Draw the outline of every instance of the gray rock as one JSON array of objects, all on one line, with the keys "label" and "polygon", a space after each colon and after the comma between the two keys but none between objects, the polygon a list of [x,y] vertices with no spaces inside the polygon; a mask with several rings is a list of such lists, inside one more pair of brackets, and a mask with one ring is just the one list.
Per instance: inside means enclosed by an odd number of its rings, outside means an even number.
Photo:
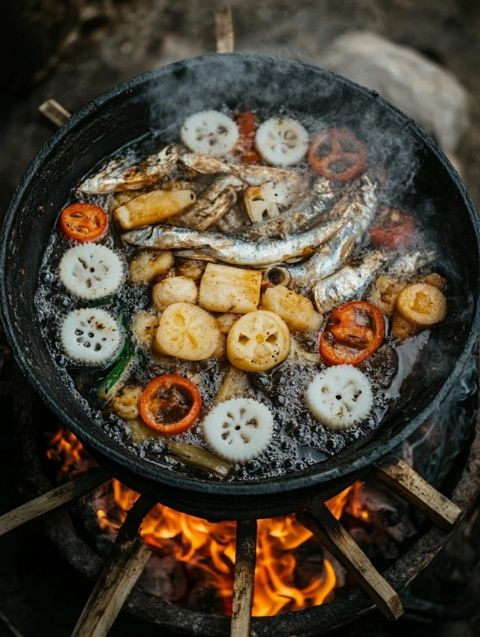
[{"label": "gray rock", "polygon": [[415,120],[425,129],[434,136],[446,152],[451,153],[455,150],[462,135],[469,125],[468,106],[468,93],[451,73],[426,58],[409,47],[400,46],[372,32],[350,32],[336,38],[326,53],[321,56],[319,62],[324,66],[333,70],[358,83],[375,90]]}]

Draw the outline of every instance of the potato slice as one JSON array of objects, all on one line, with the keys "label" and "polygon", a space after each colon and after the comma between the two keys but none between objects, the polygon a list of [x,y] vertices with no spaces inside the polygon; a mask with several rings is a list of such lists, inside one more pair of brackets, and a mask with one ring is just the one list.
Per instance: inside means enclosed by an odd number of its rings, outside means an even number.
[{"label": "potato slice", "polygon": [[318,331],[323,323],[323,316],[315,311],[313,304],[309,299],[281,285],[277,285],[266,290],[263,294],[261,300],[261,308],[276,313],[286,322],[290,329],[306,332],[307,331]]},{"label": "potato slice", "polygon": [[153,190],[128,201],[116,209],[113,214],[115,219],[123,230],[128,230],[147,225],[155,224],[179,213],[196,201],[195,193],[191,190]]},{"label": "potato slice", "polygon": [[217,347],[214,352],[213,351],[212,357],[217,359],[224,358],[226,355],[226,344],[227,336],[222,333],[220,333],[218,342]]},{"label": "potato slice", "polygon": [[219,403],[233,398],[250,396],[253,393],[247,375],[244,371],[231,366],[226,371],[217,395],[215,397],[215,402]]},{"label": "potato slice", "polygon": [[139,414],[138,409],[138,401],[142,392],[142,387],[134,385],[127,385],[120,389],[116,396],[111,400],[111,408],[116,415],[124,420],[132,420],[137,419]]},{"label": "potato slice", "polygon": [[260,290],[262,275],[260,271],[243,269],[224,265],[208,264],[201,280],[199,295],[199,305],[208,310],[217,312],[242,314],[256,310],[260,299]]},{"label": "potato slice", "polygon": [[258,372],[270,369],[286,359],[290,350],[290,333],[286,324],[277,314],[267,311],[259,310],[242,316],[232,327],[227,338],[227,355],[230,363],[236,367],[245,371]]},{"label": "potato slice", "polygon": [[198,290],[196,284],[192,279],[182,276],[166,277],[154,286],[152,292],[152,299],[154,304],[157,309],[162,310],[174,303],[183,302],[195,304],[198,296]]},{"label": "potato slice", "polygon": [[145,284],[150,282],[158,276],[169,270],[174,265],[174,258],[172,252],[168,251],[163,251],[145,250],[140,252],[130,261],[129,268],[129,277],[131,282],[136,283]]},{"label": "potato slice", "polygon": [[399,295],[396,302],[396,310],[408,321],[418,326],[427,327],[435,324],[443,320],[446,314],[447,309],[446,298],[442,291],[431,285],[423,283],[418,283],[407,286]]},{"label": "potato slice", "polygon": [[239,315],[232,313],[224,313],[216,318],[218,326],[222,334],[228,335],[228,333],[235,322],[239,319]]},{"label": "potato slice", "polygon": [[207,359],[216,352],[221,340],[221,334],[217,326],[216,320],[207,312],[197,306],[185,303],[175,303],[167,307],[161,316],[154,340],[154,347],[160,353],[186,360],[194,361]]},{"label": "potato slice", "polygon": [[369,300],[381,310],[384,314],[388,316],[392,315],[398,296],[407,285],[407,283],[401,281],[397,278],[387,275],[380,275],[377,279],[373,287],[369,297]]},{"label": "potato slice", "polygon": [[393,315],[392,326],[392,335],[398,340],[403,341],[413,336],[419,332],[420,328],[408,321],[399,313],[396,310]]},{"label": "potato slice", "polygon": [[143,349],[150,349],[156,330],[158,326],[159,318],[158,314],[153,311],[141,310],[133,316],[131,327],[132,334],[137,344]]},{"label": "potato slice", "polygon": [[151,439],[158,435],[153,432],[153,430],[148,427],[138,418],[131,420],[127,421],[130,431],[130,438],[133,443],[141,444],[147,440]]},{"label": "potato slice", "polygon": [[175,263],[176,267],[176,272],[181,275],[196,281],[200,280],[204,272],[206,266],[205,262],[197,260],[191,259],[182,259],[178,258]]},{"label": "potato slice", "polygon": [[418,279],[417,283],[424,283],[435,287],[442,291],[446,288],[447,280],[438,273],[434,272],[434,273],[429,274]]}]

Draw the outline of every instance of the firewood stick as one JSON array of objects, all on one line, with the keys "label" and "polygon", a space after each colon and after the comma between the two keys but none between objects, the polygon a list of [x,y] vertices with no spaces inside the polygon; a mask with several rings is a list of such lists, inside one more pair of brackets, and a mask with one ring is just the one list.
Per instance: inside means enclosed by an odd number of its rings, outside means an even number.
[{"label": "firewood stick", "polygon": [[222,8],[221,8],[215,12],[216,39],[217,53],[226,53],[233,52],[234,48],[234,35],[231,6],[227,6]]},{"label": "firewood stick", "polygon": [[253,600],[256,554],[257,522],[255,520],[237,522],[236,541],[236,556],[234,578],[232,615],[230,637],[248,637],[250,633],[250,626]]},{"label": "firewood stick", "polygon": [[0,537],[10,531],[28,522],[60,507],[86,494],[110,479],[111,475],[105,470],[101,468],[95,468],[49,491],[26,503],[0,516]]},{"label": "firewood stick", "polygon": [[398,619],[403,612],[402,603],[397,593],[375,568],[369,559],[340,523],[323,503],[311,507],[306,511],[302,511],[297,514],[298,520],[313,533],[315,537],[326,549],[330,551],[372,599],[381,612],[390,619]]},{"label": "firewood stick", "polygon": [[5,614],[0,610],[0,620],[7,629],[12,636],[15,637],[23,637],[23,636],[16,628],[11,622]]},{"label": "firewood stick", "polygon": [[153,505],[151,499],[141,496],[130,510],[124,522],[93,590],[72,633],[72,637],[102,637],[106,636],[145,567],[151,555],[150,550],[139,535],[139,527],[143,519]]},{"label": "firewood stick", "polygon": [[38,109],[42,115],[48,119],[51,122],[58,127],[60,127],[71,117],[71,113],[70,113],[60,104],[56,100],[52,99],[48,99],[39,106]]},{"label": "firewood stick", "polygon": [[375,477],[385,484],[408,502],[422,510],[438,527],[449,530],[458,520],[462,513],[461,509],[446,497],[441,494],[418,474],[415,470],[402,460],[394,458],[376,468]]}]

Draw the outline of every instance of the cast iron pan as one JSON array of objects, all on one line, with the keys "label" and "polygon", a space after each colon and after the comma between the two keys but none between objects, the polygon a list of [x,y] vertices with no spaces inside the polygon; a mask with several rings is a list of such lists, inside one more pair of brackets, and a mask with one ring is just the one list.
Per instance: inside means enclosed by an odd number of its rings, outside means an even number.
[{"label": "cast iron pan", "polygon": [[[279,60],[251,54],[215,54],[177,63],[135,78],[100,96],[70,119],[36,157],[22,179],[6,217],[1,239],[1,309],[6,332],[16,357],[28,379],[51,409],[117,477],[133,488],[149,492],[167,505],[209,519],[265,517],[294,511],[310,499],[328,497],[367,472],[370,466],[390,453],[428,417],[436,411],[463,368],[477,336],[479,281],[479,230],[474,208],[461,180],[435,143],[404,115],[374,93],[332,73],[295,60]],[[299,112],[332,124],[350,127],[366,140],[371,156],[388,166],[390,176],[404,194],[406,205],[418,206],[417,214],[427,216],[432,235],[443,255],[443,266],[448,275],[448,317],[433,333],[411,376],[403,384],[401,394],[375,435],[352,446],[344,452],[301,473],[251,484],[228,484],[190,477],[155,466],[126,450],[94,424],[66,388],[40,333],[33,301],[42,254],[59,213],[74,186],[96,163],[123,145],[153,130],[163,129],[166,142],[178,136],[178,122],[196,110],[227,107],[233,109],[255,108],[266,113]]]}]

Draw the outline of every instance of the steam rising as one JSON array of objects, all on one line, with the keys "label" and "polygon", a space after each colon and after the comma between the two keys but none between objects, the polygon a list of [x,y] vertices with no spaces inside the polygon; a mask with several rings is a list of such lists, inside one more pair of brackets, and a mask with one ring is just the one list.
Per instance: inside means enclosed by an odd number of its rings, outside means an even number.
[{"label": "steam rising", "polygon": [[[148,90],[150,136],[126,151],[134,161],[138,157],[179,139],[179,129],[185,117],[195,112],[211,108],[227,112],[253,109],[260,121],[274,115],[286,115],[300,120],[310,134],[331,126],[349,128],[367,144],[369,169],[381,184],[381,200],[390,205],[404,206],[415,213],[429,239],[434,239],[441,251],[440,270],[449,280],[449,315],[445,329],[461,338],[469,326],[473,300],[466,297],[467,282],[459,280],[457,263],[465,260],[458,246],[452,248],[450,233],[436,227],[439,217],[435,189],[425,183],[429,174],[423,143],[411,133],[410,125],[392,111],[386,110],[371,93],[356,92],[349,84],[336,81],[330,73],[320,74],[312,67],[303,67],[296,61],[276,59],[273,71],[272,61],[258,62],[248,57],[206,58],[174,66],[173,74]],[[385,395],[379,386],[375,387],[378,410],[362,427],[343,434],[328,432],[307,414],[302,394],[316,368],[288,362],[278,375],[273,373],[263,378],[267,391],[257,396],[275,413],[276,437],[264,456],[235,470],[235,479],[255,479],[282,476],[293,470],[303,471],[336,454],[376,429],[386,407]],[[58,284],[56,270],[59,253],[65,249],[66,241],[53,234],[43,259],[37,303],[41,326],[57,365],[62,368],[67,383],[96,424],[121,444],[143,457],[160,457],[162,465],[185,471],[185,467],[173,458],[164,458],[162,440],[134,443],[129,440],[128,426],[114,416],[101,413],[92,398],[92,379],[77,369],[70,376],[58,342],[57,329],[58,316],[76,306]],[[472,428],[465,406],[477,386],[473,380],[476,367],[468,366],[457,388],[453,389],[440,413],[424,426],[409,447],[409,453],[423,475],[440,482]],[[431,335],[422,356],[423,361],[409,387],[402,385],[397,407],[407,421],[435,395],[421,396],[417,379],[430,371],[429,382],[434,389],[436,380],[444,378],[455,362],[449,350],[451,343],[444,335]],[[113,303],[114,312],[126,312],[127,322],[134,312],[149,305],[148,291],[125,285],[125,289]],[[218,362],[210,362],[199,366],[196,378],[208,409],[219,385]],[[161,361],[135,371],[137,381],[143,385],[155,375],[167,371]],[[184,441],[204,447],[203,438],[197,426],[183,436]],[[178,362],[177,373],[191,374],[191,369]],[[453,200],[452,209],[463,204]],[[448,447],[453,439],[456,448]],[[111,237],[106,242],[117,241]]]}]

